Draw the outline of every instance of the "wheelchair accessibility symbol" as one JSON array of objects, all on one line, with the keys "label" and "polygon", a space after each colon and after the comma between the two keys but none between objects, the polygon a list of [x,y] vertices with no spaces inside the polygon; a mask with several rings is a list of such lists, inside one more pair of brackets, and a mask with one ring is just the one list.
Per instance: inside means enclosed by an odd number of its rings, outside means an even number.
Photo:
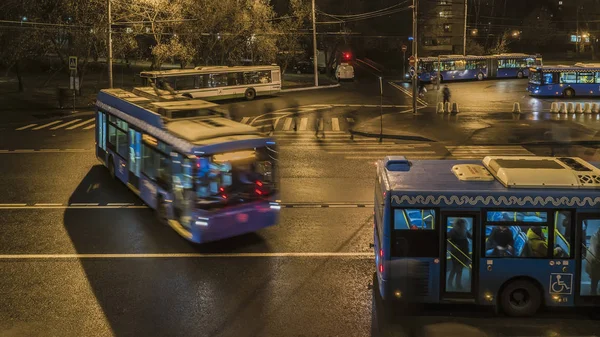
[{"label": "wheelchair accessibility symbol", "polygon": [[552,273],[550,276],[550,283],[549,292],[552,294],[563,294],[568,295],[572,294],[572,286],[573,274],[566,274]]}]

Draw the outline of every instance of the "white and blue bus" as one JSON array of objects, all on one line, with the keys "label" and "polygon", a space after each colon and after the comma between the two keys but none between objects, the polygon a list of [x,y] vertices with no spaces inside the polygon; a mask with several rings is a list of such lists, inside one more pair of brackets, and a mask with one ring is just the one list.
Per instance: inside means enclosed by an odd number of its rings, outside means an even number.
[{"label": "white and blue bus", "polygon": [[106,89],[98,94],[96,105],[96,156],[108,169],[111,176],[123,182],[149,206],[155,210],[160,220],[174,228],[181,235],[192,242],[201,243],[218,240],[251,232],[276,224],[280,207],[277,200],[278,192],[277,151],[274,139],[262,136],[255,128],[233,121],[214,109],[216,105],[205,101],[185,99],[173,99],[169,101],[156,101],[119,89]]},{"label": "white and blue bus", "polygon": [[529,68],[537,65],[541,65],[542,60],[541,56],[515,53],[500,54],[484,56],[442,55],[439,57],[428,57],[419,59],[419,78],[425,82],[430,82],[438,76],[438,63],[441,64],[440,75],[441,81],[466,80],[476,79],[478,80],[500,78],[523,78],[529,76]]},{"label": "white and blue bus", "polygon": [[389,309],[400,302],[415,303],[469,302],[481,305],[496,306],[511,316],[533,315],[541,306],[552,307],[600,306],[600,163],[589,163],[579,158],[522,156],[486,157],[482,161],[452,160],[408,160],[404,157],[394,156],[378,161],[375,188],[374,248],[376,269],[375,280],[377,298]]},{"label": "white and blue bus", "polygon": [[551,66],[530,68],[529,84],[527,90],[532,96],[551,97],[561,97],[572,98],[576,96],[581,96],[596,97],[600,96],[600,64],[589,64],[579,63],[573,66]]},{"label": "white and blue bus", "polygon": [[281,91],[281,74],[280,67],[276,65],[267,65],[263,66],[217,66],[197,67],[193,69],[181,69],[157,71],[144,71],[140,73],[141,77],[146,80],[146,84],[153,87],[157,93],[162,95],[177,94],[199,99],[214,100],[237,98],[245,98],[252,101],[256,96],[277,94]]}]

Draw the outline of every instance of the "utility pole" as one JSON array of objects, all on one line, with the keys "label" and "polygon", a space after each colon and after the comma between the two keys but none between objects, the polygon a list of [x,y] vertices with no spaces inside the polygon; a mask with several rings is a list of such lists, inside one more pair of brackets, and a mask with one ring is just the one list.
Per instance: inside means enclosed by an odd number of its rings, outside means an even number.
[{"label": "utility pole", "polygon": [[418,17],[417,4],[417,0],[412,0],[413,18],[413,22],[412,33],[413,37],[412,50],[415,61],[414,69],[415,69],[412,79],[413,97],[412,106],[413,104],[413,113],[416,114],[417,112],[417,98],[418,92],[417,88],[418,80],[417,82],[418,74],[418,61],[417,50],[418,46],[417,39],[417,21]]},{"label": "utility pole", "polygon": [[576,55],[579,55],[580,43],[581,38],[580,34],[579,25],[579,1],[576,0],[576,7],[577,5],[576,12]]},{"label": "utility pole", "polygon": [[112,52],[113,54],[112,47],[112,37],[111,26],[112,22],[111,15],[111,0],[107,0],[107,17],[108,25],[107,24],[108,31],[108,41],[107,39],[108,47],[108,53],[107,60],[108,68],[108,72],[109,88],[113,88],[113,81]]},{"label": "utility pole", "polygon": [[312,0],[312,14],[313,46],[313,55],[314,77],[314,82],[315,86],[318,86],[318,53],[317,48],[316,29],[316,25],[315,4],[315,0]]},{"label": "utility pole", "polygon": [[468,4],[468,0],[465,0],[464,9],[464,30],[463,49],[463,55],[465,55],[466,57],[467,51],[466,52],[467,45],[467,26]]}]

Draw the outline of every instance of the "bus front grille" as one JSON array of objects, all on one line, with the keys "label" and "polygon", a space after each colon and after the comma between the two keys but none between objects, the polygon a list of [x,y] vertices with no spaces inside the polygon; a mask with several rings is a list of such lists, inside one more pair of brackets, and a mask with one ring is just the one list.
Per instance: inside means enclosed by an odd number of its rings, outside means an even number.
[{"label": "bus front grille", "polygon": [[429,295],[430,268],[429,262],[419,262],[413,266],[414,268],[410,278],[410,285],[413,291],[414,296],[425,297]]}]

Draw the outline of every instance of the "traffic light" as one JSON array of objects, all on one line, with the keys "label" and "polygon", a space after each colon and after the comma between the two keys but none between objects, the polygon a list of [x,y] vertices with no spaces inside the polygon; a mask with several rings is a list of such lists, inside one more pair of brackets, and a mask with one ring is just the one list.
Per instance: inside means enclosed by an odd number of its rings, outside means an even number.
[{"label": "traffic light", "polygon": [[343,56],[345,60],[349,60],[351,58],[351,54],[349,52],[345,52],[344,51]]}]

